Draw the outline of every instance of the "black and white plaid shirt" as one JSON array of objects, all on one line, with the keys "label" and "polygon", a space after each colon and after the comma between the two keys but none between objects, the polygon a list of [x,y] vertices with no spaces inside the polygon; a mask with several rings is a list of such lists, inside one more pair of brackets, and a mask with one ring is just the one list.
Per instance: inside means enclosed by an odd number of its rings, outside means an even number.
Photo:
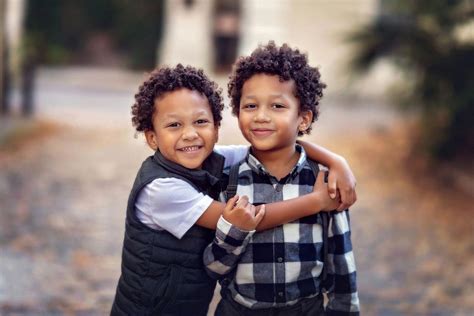
[{"label": "black and white plaid shirt", "polygon": [[[344,312],[350,314],[358,314],[359,303],[356,285],[356,271],[350,236],[349,214],[347,210],[343,212],[332,212],[329,217],[327,276],[323,285],[321,274],[323,267],[323,242],[321,216],[316,214],[261,232],[245,232],[230,224],[221,217],[217,226],[216,237],[204,252],[204,262],[209,275],[224,280],[235,302],[253,309],[288,306],[297,303],[300,299],[317,296],[324,291],[328,292],[329,301],[326,308],[327,312]],[[248,196],[250,202],[256,205],[290,199],[312,192],[315,181],[315,176],[302,147],[296,146],[301,155],[292,172],[280,181],[269,174],[261,163],[251,154],[240,164],[239,171],[237,194]]]}]

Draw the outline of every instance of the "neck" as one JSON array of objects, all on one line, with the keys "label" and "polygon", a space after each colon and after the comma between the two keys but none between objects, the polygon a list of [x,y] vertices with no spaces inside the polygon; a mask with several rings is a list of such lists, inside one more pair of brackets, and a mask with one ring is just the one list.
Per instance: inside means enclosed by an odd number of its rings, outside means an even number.
[{"label": "neck", "polygon": [[296,151],[295,144],[283,148],[268,150],[258,150],[252,147],[252,153],[263,165],[268,172],[272,175],[278,179],[285,177],[293,168],[299,159],[300,153]]}]

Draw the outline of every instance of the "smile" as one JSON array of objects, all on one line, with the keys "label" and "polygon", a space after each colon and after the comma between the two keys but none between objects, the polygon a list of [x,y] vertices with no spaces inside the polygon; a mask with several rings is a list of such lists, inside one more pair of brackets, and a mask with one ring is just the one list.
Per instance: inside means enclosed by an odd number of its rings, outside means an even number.
[{"label": "smile", "polygon": [[188,146],[180,148],[177,150],[189,153],[192,153],[197,151],[203,147],[204,146],[199,146],[195,145],[197,146]]}]

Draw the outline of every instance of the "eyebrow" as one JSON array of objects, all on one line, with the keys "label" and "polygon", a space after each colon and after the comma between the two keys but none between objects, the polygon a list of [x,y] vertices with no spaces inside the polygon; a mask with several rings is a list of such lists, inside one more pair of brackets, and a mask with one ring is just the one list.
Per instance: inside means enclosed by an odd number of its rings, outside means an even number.
[{"label": "eyebrow", "polygon": [[252,95],[246,95],[242,98],[245,99],[256,99],[256,97]]},{"label": "eyebrow", "polygon": [[[275,98],[280,98],[285,99],[286,97],[282,94],[270,94],[270,97]],[[258,98],[254,95],[246,95],[242,98],[245,99],[256,99]]]},{"label": "eyebrow", "polygon": [[[200,111],[192,113],[190,114],[194,117],[198,117],[202,115],[207,115],[206,111],[204,110],[200,110]],[[181,118],[181,116],[175,113],[169,113],[165,115],[167,116],[165,117],[174,118]]]}]

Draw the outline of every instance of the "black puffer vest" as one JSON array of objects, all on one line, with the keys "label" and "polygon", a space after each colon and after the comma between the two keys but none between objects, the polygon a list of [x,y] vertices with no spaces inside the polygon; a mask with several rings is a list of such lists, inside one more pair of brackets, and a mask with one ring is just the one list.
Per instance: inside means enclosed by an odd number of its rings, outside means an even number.
[{"label": "black puffer vest", "polygon": [[[215,287],[215,281],[208,277],[203,267],[202,256],[204,249],[212,240],[214,236],[214,231],[194,225],[182,238],[178,239],[166,231],[153,230],[140,222],[135,215],[135,204],[138,194],[142,188],[157,178],[173,177],[181,179],[187,182],[199,191],[216,199],[220,191],[220,178],[223,166],[224,158],[218,154],[212,153],[204,162],[202,170],[190,170],[167,160],[157,151],[155,155],[146,159],[139,170],[128,201],[124,242],[122,257],[121,275],[118,284],[115,298],[110,315],[206,315]],[[170,187],[170,198],[174,197]]]}]

